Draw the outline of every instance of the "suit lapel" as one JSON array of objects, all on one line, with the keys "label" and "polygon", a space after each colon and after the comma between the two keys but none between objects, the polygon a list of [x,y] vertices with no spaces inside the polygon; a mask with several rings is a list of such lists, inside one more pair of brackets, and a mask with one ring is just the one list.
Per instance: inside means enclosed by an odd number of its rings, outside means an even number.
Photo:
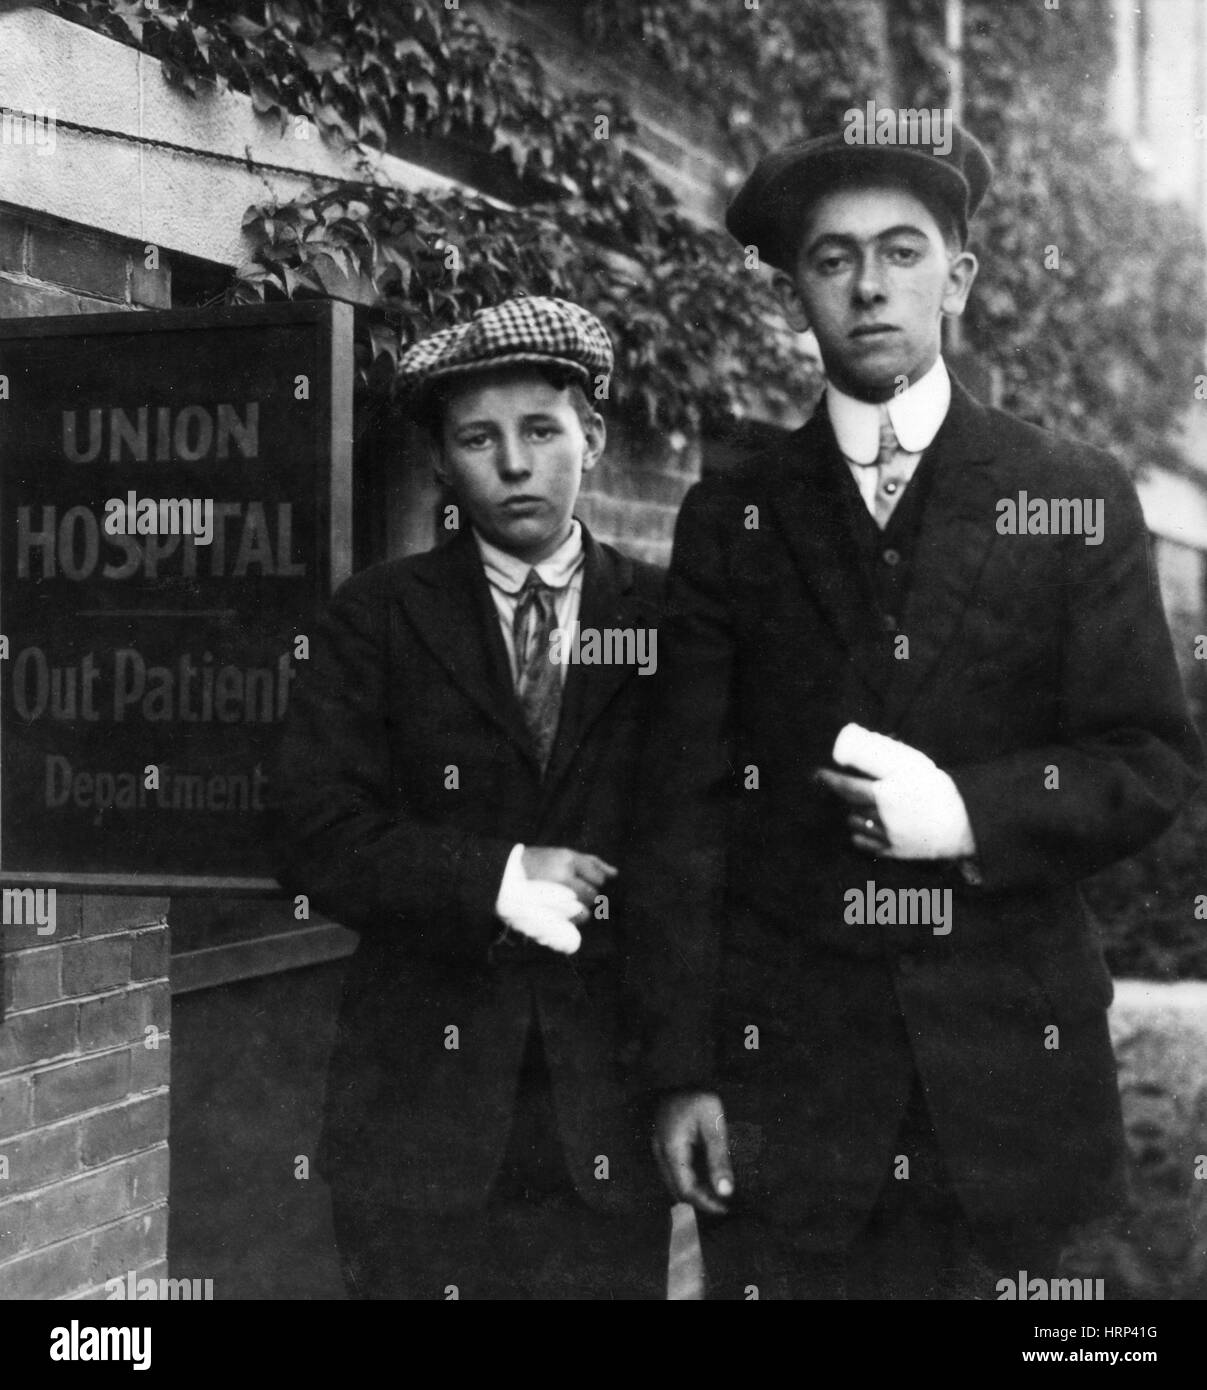
[{"label": "suit lapel", "polygon": [[508,734],[535,764],[536,758],[529,732],[514,692],[509,661],[489,587],[471,531],[467,529],[447,545],[420,556],[411,571],[411,582],[403,587],[400,598],[413,627],[454,684],[501,729]]},{"label": "suit lapel", "polygon": [[1000,482],[992,465],[994,452],[987,412],[952,378],[952,399],[948,414],[932,446],[934,471],[916,542],[912,577],[901,629],[910,641],[908,660],[895,661],[885,709],[887,727],[898,724],[957,632],[996,537],[993,521]]},{"label": "suit lapel", "polygon": [[[573,761],[581,743],[620,689],[631,679],[640,679],[634,667],[618,664],[584,666],[575,664],[568,667],[558,731],[545,780],[546,795],[550,794]],[[617,554],[604,550],[583,526],[585,565],[579,611],[580,632],[651,627],[651,611],[635,594],[632,562]]]},{"label": "suit lapel", "polygon": [[814,599],[841,645],[845,648],[854,671],[874,690],[882,692],[889,674],[884,657],[884,642],[874,598],[861,569],[848,522],[842,488],[845,466],[824,405],[819,405],[808,423],[785,442],[769,479],[773,508],[782,522],[783,536]]}]

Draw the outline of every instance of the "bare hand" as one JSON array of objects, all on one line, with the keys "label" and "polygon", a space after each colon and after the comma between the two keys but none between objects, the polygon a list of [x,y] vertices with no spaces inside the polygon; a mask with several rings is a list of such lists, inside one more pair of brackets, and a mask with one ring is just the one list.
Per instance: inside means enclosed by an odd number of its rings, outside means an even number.
[{"label": "bare hand", "polygon": [[[663,1180],[676,1200],[688,1202],[700,1211],[722,1216],[727,1212],[726,1200],[733,1195],[734,1185],[725,1118],[720,1097],[711,1093],[693,1092],[671,1096],[662,1103],[655,1124],[654,1151]],[[696,1157],[702,1152],[707,1172],[707,1182],[701,1182],[696,1172]]]},{"label": "bare hand", "polygon": [[918,769],[875,779],[822,769],[817,772],[817,779],[835,793],[848,807],[847,823],[854,847],[877,856],[900,860],[940,860],[967,857],[976,854],[976,842],[963,801],[952,777],[932,763]]},{"label": "bare hand", "polygon": [[526,876],[530,879],[538,879],[562,884],[573,891],[584,909],[589,911],[595,907],[595,899],[610,879],[615,877],[619,870],[595,855],[582,853],[562,847],[529,846],[524,849],[521,862]]},{"label": "bare hand", "polygon": [[818,781],[837,795],[851,809],[846,822],[852,834],[852,842],[855,847],[876,855],[888,856],[890,847],[876,796],[883,783],[863,776],[856,776],[819,768],[815,774]]}]

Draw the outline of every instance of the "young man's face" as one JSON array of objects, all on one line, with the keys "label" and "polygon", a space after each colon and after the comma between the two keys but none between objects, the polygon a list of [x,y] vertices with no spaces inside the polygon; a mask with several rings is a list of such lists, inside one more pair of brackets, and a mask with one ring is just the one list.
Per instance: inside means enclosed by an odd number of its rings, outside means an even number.
[{"label": "young man's face", "polygon": [[446,397],[436,475],[455,492],[481,535],[496,546],[533,565],[554,552],[567,536],[583,473],[593,467],[603,451],[605,436],[604,420],[592,411],[586,423],[581,420],[570,388],[557,388],[538,373],[521,369],[470,379]]},{"label": "young man's face", "polygon": [[863,399],[883,401],[920,378],[934,363],[941,349],[941,314],[960,315],[977,269],[976,257],[947,245],[937,219],[920,199],[900,188],[870,184],[825,194],[809,210],[794,273],[775,277],[789,322],[796,331],[814,330],[828,376],[839,389]]}]

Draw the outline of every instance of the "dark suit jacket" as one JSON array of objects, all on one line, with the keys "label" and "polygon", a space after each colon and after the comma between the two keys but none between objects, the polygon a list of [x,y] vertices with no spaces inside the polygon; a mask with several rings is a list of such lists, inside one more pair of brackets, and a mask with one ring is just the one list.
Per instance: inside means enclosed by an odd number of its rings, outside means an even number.
[{"label": "dark suit jacket", "polygon": [[[337,593],[296,688],[272,794],[282,819],[281,881],[363,935],[350,964],[329,1084],[322,1164],[330,1180],[385,1203],[435,1212],[476,1205],[485,1197],[503,1156],[525,1041],[532,1027],[541,1029],[568,1168],[584,1198],[598,1208],[623,1207],[657,1179],[619,1083],[614,1053],[618,990],[615,933],[624,911],[624,879],[639,783],[638,748],[656,675],[639,675],[635,666],[570,666],[558,735],[543,781],[512,685],[502,634],[472,534],[467,531],[442,549],[366,569]],[[609,917],[585,925],[581,951],[567,958],[517,937],[496,945],[502,929],[493,909],[507,857],[516,842],[592,851],[622,869],[609,894]],[[657,628],[663,573],[595,542],[584,530],[586,564],[579,619],[583,627]]]},{"label": "dark suit jacket", "polygon": [[[1076,882],[1144,845],[1166,827],[1196,786],[1202,756],[1187,716],[1137,497],[1121,468],[1107,456],[980,406],[954,382],[952,405],[924,466],[933,468],[905,611],[889,632],[849,540],[841,489],[850,483],[824,407],[803,429],[731,476],[698,483],[681,508],[670,575],[661,708],[647,762],[657,792],[635,887],[628,974],[644,1024],[644,1081],[649,1087],[719,1089],[731,1123],[740,1192],[750,1202],[803,1221],[821,1245],[844,1240],[871,1206],[890,1165],[912,1075],[920,1075],[949,1171],[969,1212],[984,1221],[1073,1220],[1105,1209],[1120,1196],[1121,1129],[1114,1066],[1105,1018],[1113,988]],[[850,847],[845,808],[810,778],[850,720],[920,748],[955,778],[975,832],[984,883],[971,887],[952,864],[879,861]],[[996,503],[1026,490],[1032,497],[1103,498],[1106,540],[1095,548],[1080,536],[998,535]],[[848,923],[845,893],[866,886],[952,889],[953,930]],[[895,656],[898,635],[909,637],[908,657]]]}]

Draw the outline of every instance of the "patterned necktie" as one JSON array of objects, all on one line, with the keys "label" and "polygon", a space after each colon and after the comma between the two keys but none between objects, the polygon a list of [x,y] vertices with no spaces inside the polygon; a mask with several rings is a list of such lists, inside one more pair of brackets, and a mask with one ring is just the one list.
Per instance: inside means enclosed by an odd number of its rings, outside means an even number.
[{"label": "patterned necktie", "polygon": [[535,746],[542,771],[547,767],[557,730],[560,712],[562,686],[560,669],[550,658],[550,641],[557,624],[553,590],[541,580],[536,570],[531,569],[520,592],[513,621],[513,633],[517,667],[516,692]]},{"label": "patterned necktie", "polygon": [[873,516],[878,527],[884,530],[908,482],[905,460],[900,452],[900,446],[892,425],[887,406],[882,403],[879,408],[880,422],[879,449],[874,464],[877,471],[877,479],[873,502]]}]

